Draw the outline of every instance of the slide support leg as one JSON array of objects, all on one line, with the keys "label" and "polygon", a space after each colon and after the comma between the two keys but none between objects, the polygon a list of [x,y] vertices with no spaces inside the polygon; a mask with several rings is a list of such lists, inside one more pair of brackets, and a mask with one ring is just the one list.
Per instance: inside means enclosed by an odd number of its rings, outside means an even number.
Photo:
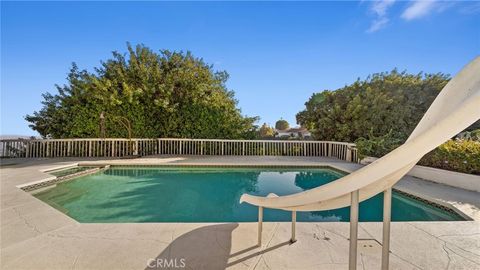
[{"label": "slide support leg", "polygon": [[261,247],[262,243],[262,237],[263,219],[263,207],[259,206],[258,211],[258,246]]},{"label": "slide support leg", "polygon": [[392,190],[393,189],[389,188],[384,191],[383,219],[383,226],[382,249],[382,260],[381,269],[384,270],[388,270],[389,268],[389,256],[390,236],[390,232],[391,212]]},{"label": "slide support leg", "polygon": [[357,190],[351,193],[351,198],[350,221],[350,238],[349,261],[349,270],[356,270],[357,262],[357,250],[358,228],[358,223],[359,201],[359,191]]},{"label": "slide support leg", "polygon": [[292,243],[296,242],[296,235],[295,237],[296,231],[296,211],[292,211],[292,233],[290,242]]}]

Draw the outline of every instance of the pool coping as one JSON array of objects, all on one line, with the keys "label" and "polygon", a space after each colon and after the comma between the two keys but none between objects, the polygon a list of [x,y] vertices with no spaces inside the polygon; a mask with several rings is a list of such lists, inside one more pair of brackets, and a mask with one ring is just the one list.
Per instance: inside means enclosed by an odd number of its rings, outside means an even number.
[{"label": "pool coping", "polygon": [[96,167],[82,171],[77,172],[69,175],[61,176],[57,176],[49,174],[50,172],[57,171],[62,169],[66,169],[78,167],[83,167],[78,165],[71,166],[62,166],[51,169],[51,168],[40,170],[39,171],[47,174],[52,176],[44,179],[39,180],[18,185],[16,187],[26,192],[32,192],[44,188],[56,185],[58,183],[72,180],[78,177],[84,176],[96,173],[104,169],[108,169],[110,166],[108,165],[104,166]]},{"label": "pool coping", "polygon": [[[61,177],[52,176],[44,179],[18,185],[16,187],[28,193],[44,188],[56,185],[57,183],[69,181],[76,178],[96,173],[102,170],[115,167],[125,167],[129,168],[142,167],[186,167],[199,168],[203,167],[220,168],[287,168],[318,169],[329,169],[341,174],[347,174],[352,173],[344,169],[341,169],[330,163],[315,165],[303,165],[293,164],[277,165],[271,164],[267,165],[257,164],[238,164],[216,164],[208,163],[200,164],[196,163],[172,164],[122,164],[100,163],[78,162],[79,163],[70,164],[39,170],[44,173],[65,169],[84,166],[91,166],[96,168],[79,172],[69,175]],[[475,219],[452,204],[420,193],[410,189],[394,186],[392,189],[406,196],[423,202],[432,206],[457,215],[464,219],[459,221],[474,221]],[[411,223],[416,221],[407,221]]]}]

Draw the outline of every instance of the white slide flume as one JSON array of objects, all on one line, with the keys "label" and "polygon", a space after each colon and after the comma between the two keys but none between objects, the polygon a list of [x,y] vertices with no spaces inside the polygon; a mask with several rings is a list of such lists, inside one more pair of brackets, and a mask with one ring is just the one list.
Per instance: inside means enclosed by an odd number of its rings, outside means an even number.
[{"label": "white slide flume", "polygon": [[357,261],[358,203],[384,191],[382,254],[382,269],[389,269],[389,253],[392,186],[408,173],[423,156],[443,143],[456,135],[480,119],[480,57],[477,57],[463,68],[455,77],[451,79],[438,95],[405,143],[374,162],[337,180],[313,189],[286,196],[278,196],[270,193],[267,197],[262,197],[245,194],[240,197],[240,203],[245,202],[259,207],[258,244],[261,248],[263,208],[271,208],[292,211],[292,242],[296,242],[295,233],[296,211],[314,211],[335,209],[350,206],[350,246],[349,269],[356,269]]},{"label": "white slide flume", "polygon": [[352,173],[332,182],[310,190],[287,196],[272,196],[262,197],[245,194],[240,197],[240,202],[246,202],[253,205],[269,208],[302,211],[310,211],[336,209],[350,205],[350,193],[359,189],[359,200],[363,201],[391,187],[398,181],[426,154],[462,131],[480,118],[480,58],[479,56],[460,71],[441,91],[405,143],[388,154],[368,165]]}]

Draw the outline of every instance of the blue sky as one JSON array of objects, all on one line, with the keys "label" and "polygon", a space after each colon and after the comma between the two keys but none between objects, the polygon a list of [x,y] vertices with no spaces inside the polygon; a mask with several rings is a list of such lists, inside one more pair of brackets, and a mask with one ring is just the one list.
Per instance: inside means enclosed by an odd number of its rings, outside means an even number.
[{"label": "blue sky", "polygon": [[111,55],[111,51],[126,51],[126,42],[145,44],[155,50],[162,49],[191,51],[219,70],[225,70],[231,75],[227,85],[234,91],[244,114],[261,116],[260,123],[266,122],[272,124],[281,117],[295,125],[295,114],[303,109],[305,101],[315,92],[325,89],[336,89],[373,73],[391,70],[396,67],[414,73],[421,71],[455,74],[467,62],[480,54],[480,2],[405,2],[389,0],[374,2],[368,1],[354,2],[126,2],[1,2],[1,134],[34,135],[22,117],[41,108],[41,94],[47,91],[55,92],[54,84],[63,84],[71,63],[75,62],[82,68],[90,70]]}]

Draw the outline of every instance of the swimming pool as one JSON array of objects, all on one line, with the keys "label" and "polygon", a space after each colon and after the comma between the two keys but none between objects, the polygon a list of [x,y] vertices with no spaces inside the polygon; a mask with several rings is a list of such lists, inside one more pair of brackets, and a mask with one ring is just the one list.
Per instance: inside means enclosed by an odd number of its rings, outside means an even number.
[{"label": "swimming pool", "polygon": [[[128,222],[252,222],[257,220],[258,209],[250,204],[239,204],[239,197],[244,193],[254,194],[264,196],[272,192],[278,195],[284,195],[296,193],[322,185],[340,178],[344,174],[328,168],[255,168],[171,167],[112,167],[105,170],[58,184],[54,187],[34,194],[35,196],[80,222],[92,223],[103,222],[121,223]],[[457,214],[394,191],[392,205],[392,221],[441,221],[464,220]],[[349,221],[349,207],[335,210],[311,212],[297,212],[297,221]],[[383,194],[380,194],[360,204],[359,221],[382,221]],[[292,213],[280,210],[264,209],[264,221],[290,221]]]}]

